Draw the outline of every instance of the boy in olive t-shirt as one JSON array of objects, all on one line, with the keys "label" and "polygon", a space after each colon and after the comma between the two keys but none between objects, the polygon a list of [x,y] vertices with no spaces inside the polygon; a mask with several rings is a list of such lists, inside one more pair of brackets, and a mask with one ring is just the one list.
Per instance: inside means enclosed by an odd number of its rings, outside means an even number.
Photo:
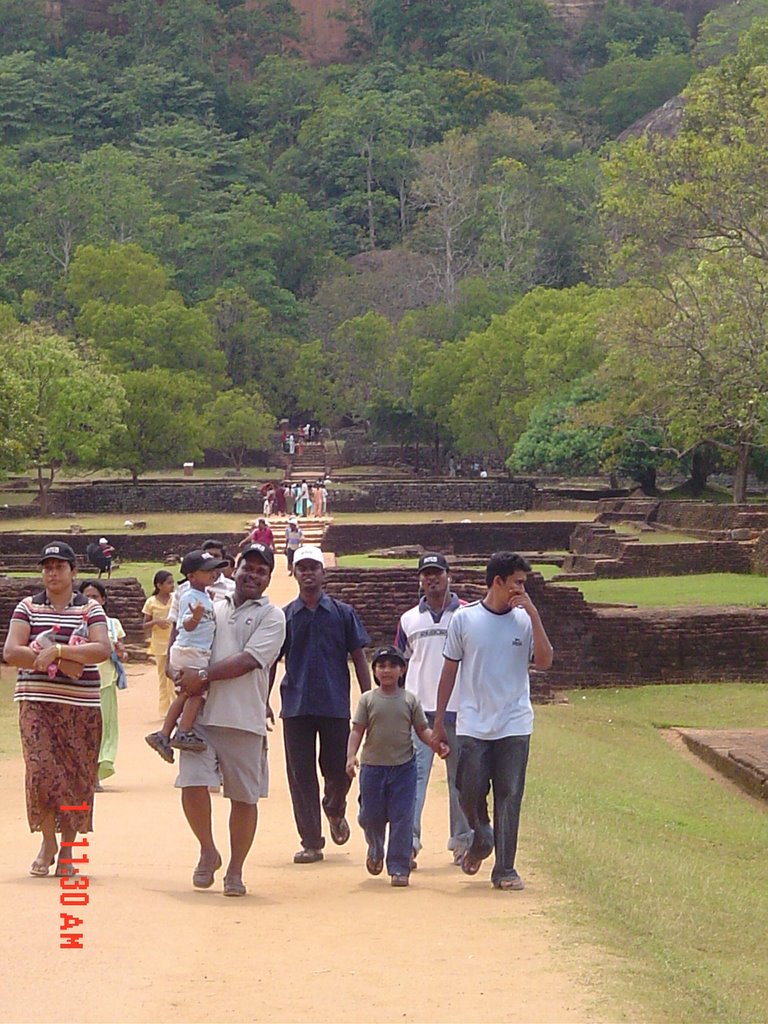
[{"label": "boy in olive t-shirt", "polygon": [[377,688],[362,694],[354,715],[347,750],[347,774],[353,779],[358,762],[356,755],[364,734],[366,738],[361,757],[359,823],[364,831],[368,846],[366,866],[371,875],[382,873],[384,863],[385,829],[389,823],[389,839],[386,855],[387,868],[393,886],[401,887],[409,885],[413,821],[417,776],[412,730],[443,759],[449,752],[446,744],[435,744],[421,704],[414,694],[404,689],[405,658],[397,648],[388,646],[378,649],[372,658],[372,671]]}]

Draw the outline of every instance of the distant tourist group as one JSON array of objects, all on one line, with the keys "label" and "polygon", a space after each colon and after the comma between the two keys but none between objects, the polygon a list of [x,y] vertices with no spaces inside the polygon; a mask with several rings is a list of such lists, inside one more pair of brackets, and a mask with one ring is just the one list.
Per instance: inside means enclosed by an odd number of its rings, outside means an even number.
[{"label": "distant tourist group", "polygon": [[[451,589],[449,561],[440,553],[422,555],[416,567],[422,597],[393,624],[393,643],[378,647],[368,662],[369,635],[354,608],[325,592],[325,556],[319,547],[304,543],[296,521],[287,526],[286,553],[299,595],[282,609],[265,596],[275,567],[274,537],[262,519],[258,527],[242,541],[236,562],[216,539],[185,555],[178,588],[170,571],[159,570],[143,609],[145,628],[157,666],[162,726],[145,740],[165,761],[173,763],[178,750],[183,813],[201,848],[191,883],[209,889],[224,863],[212,833],[210,792],[220,788],[231,803],[229,857],[222,884],[225,896],[244,896],[243,866],[255,837],[259,802],[268,790],[267,733],[274,716],[269,700],[280,662],[284,668],[280,690],[286,772],[300,846],[293,863],[314,864],[325,859],[324,817],[332,843],[343,845],[350,839],[346,797],[359,771],[359,821],[367,841],[366,871],[375,876],[386,870],[394,887],[407,887],[422,847],[422,814],[435,753],[446,762],[449,822],[448,846],[454,863],[467,875],[476,875],[485,859],[494,854],[491,882],[500,891],[524,888],[516,866],[518,830],[533,719],[528,665],[546,670],[554,654],[540,617],[524,586],[531,566],[518,553],[498,552],[487,561],[484,599],[466,605]],[[30,830],[42,833],[42,844],[29,871],[35,876],[74,874],[70,844],[92,828],[93,795],[99,780],[113,773],[117,739],[116,689],[124,684],[122,626],[107,614],[107,590],[98,580],[76,585],[76,558],[70,545],[54,540],[40,554],[43,590],[19,602],[13,613],[4,650],[5,660],[19,669],[16,690],[26,774],[26,802]],[[362,694],[352,715],[350,700],[350,660]]]}]

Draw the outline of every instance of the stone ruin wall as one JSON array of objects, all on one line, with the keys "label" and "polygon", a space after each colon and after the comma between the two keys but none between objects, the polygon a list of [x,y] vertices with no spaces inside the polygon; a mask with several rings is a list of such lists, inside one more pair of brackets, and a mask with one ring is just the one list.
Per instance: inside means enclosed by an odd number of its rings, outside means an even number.
[{"label": "stone ruin wall", "polygon": [[[126,633],[127,643],[144,645],[143,617],[141,613],[145,598],[144,592],[137,579],[131,578],[110,580],[101,579],[107,590],[109,603],[108,612],[111,616],[120,619]],[[13,610],[20,600],[41,590],[41,581],[37,579],[23,579],[0,576],[0,645],[4,643]],[[87,578],[87,574],[83,574],[83,578]]]},{"label": "stone ruin wall", "polygon": [[[544,696],[549,688],[594,687],[629,684],[735,681],[768,682],[768,609],[726,608],[691,609],[590,606],[576,588],[549,585],[537,574],[532,574],[527,588],[541,615],[556,652],[552,670],[535,678],[537,693]],[[375,644],[392,641],[399,616],[418,600],[415,573],[398,570],[365,570],[337,569],[328,571],[327,592],[356,606]],[[458,568],[452,572],[453,588],[463,598],[477,600],[485,591],[481,572]]]}]

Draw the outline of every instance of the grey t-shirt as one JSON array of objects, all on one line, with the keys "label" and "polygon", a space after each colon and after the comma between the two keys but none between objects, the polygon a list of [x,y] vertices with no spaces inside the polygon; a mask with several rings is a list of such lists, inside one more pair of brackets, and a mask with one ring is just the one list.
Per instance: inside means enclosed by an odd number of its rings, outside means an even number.
[{"label": "grey t-shirt", "polygon": [[202,724],[226,727],[266,735],[266,706],[269,683],[269,669],[278,656],[285,638],[285,618],[281,609],[271,604],[265,596],[257,600],[249,600],[235,608],[233,597],[229,596],[214,603],[216,628],[211,658],[211,664],[246,651],[252,655],[260,666],[234,679],[210,682],[209,695],[200,719]]},{"label": "grey t-shirt", "polygon": [[407,763],[413,756],[412,728],[427,727],[427,720],[421,704],[417,697],[411,692],[399,687],[394,694],[384,693],[377,685],[369,691],[362,694],[354,714],[353,723],[366,727],[365,740],[360,760],[362,764],[394,766]]}]

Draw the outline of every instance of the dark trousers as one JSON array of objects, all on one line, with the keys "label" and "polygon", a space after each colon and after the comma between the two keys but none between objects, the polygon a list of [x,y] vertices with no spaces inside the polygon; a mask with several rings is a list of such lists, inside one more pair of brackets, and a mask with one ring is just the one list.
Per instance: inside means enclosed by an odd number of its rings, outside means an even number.
[{"label": "dark trousers", "polygon": [[416,795],[417,773],[416,760],[414,756],[410,761],[400,765],[363,765],[360,770],[359,793],[360,810],[358,820],[364,831],[369,850],[369,856],[375,859],[383,859],[386,827],[389,823],[389,838],[386,854],[386,866],[389,875],[409,876],[412,847],[412,833]]},{"label": "dark trousers", "polygon": [[[491,877],[492,883],[497,884],[503,879],[513,877],[518,837],[520,811],[523,796],[530,741],[530,736],[511,736],[496,740],[482,740],[466,736],[459,736],[460,749],[457,773],[457,784],[461,805],[474,836],[470,852],[471,858],[485,858],[495,849],[495,861]],[[490,824],[488,810],[488,792],[493,789],[493,828]]]},{"label": "dark trousers", "polygon": [[[349,732],[349,720],[322,716],[298,716],[283,719],[283,728],[287,773],[294,815],[302,846],[306,849],[322,849],[325,841],[322,835],[319,788],[317,770],[318,762],[324,782],[323,810],[329,818],[343,817],[346,809],[346,798],[351,782],[346,773],[346,751]],[[319,736],[319,758],[317,751]]]}]

